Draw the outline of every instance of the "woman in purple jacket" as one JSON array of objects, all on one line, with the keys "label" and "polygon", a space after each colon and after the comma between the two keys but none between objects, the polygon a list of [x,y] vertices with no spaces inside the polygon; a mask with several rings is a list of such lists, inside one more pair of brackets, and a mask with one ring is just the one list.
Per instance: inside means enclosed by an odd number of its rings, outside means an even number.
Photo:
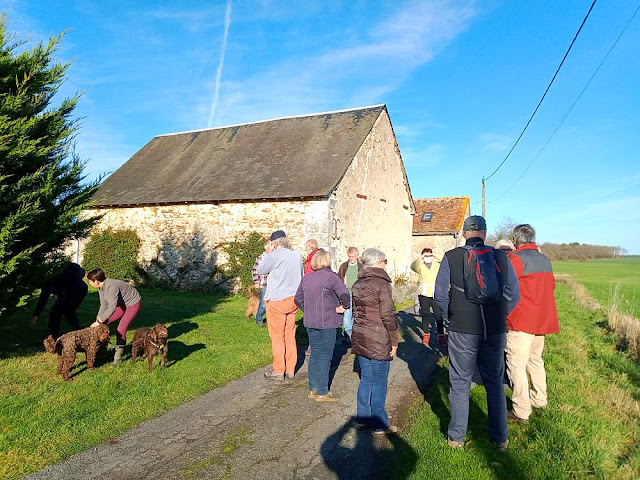
[{"label": "woman in purple jacket", "polygon": [[311,262],[312,272],[303,277],[295,296],[295,303],[304,313],[304,324],[307,329],[311,350],[308,367],[309,387],[309,398],[322,402],[337,401],[328,388],[330,366],[336,338],[336,329],[340,327],[343,321],[341,315],[350,305],[349,293],[344,282],[331,269],[331,257],[329,252],[319,249],[314,255]]}]

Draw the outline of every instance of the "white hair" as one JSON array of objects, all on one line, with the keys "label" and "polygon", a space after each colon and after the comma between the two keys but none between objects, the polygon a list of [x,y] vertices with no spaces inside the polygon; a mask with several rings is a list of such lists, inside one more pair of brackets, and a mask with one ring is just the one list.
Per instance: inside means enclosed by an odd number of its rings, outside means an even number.
[{"label": "white hair", "polygon": [[361,263],[362,261],[363,266],[368,267],[373,267],[382,261],[386,260],[386,255],[380,250],[373,248],[366,248],[360,257]]}]

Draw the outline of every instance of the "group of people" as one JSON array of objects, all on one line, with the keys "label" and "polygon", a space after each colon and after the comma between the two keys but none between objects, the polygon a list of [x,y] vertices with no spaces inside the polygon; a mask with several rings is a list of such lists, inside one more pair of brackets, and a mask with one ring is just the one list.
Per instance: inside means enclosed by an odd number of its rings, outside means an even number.
[{"label": "group of people", "polygon": [[48,327],[50,335],[55,339],[59,338],[61,320],[63,315],[71,326],[72,331],[81,329],[78,318],[77,310],[82,303],[88,292],[87,282],[98,290],[100,303],[100,307],[95,320],[89,327],[94,327],[100,324],[109,324],[118,321],[116,332],[116,346],[112,366],[116,366],[121,363],[126,343],[126,332],[139,311],[141,298],[139,292],[130,284],[120,280],[108,278],[103,270],[98,268],[86,273],[87,284],[83,279],[85,275],[85,271],[79,264],[70,262],[65,266],[62,273],[43,285],[36,307],[30,321],[32,327],[44,309],[51,295],[55,295],[56,299],[49,312],[49,318]]},{"label": "group of people", "polygon": [[[487,231],[485,218],[471,215],[463,223],[464,245],[447,251],[440,260],[429,247],[410,266],[418,275],[417,305],[423,321],[422,343],[430,344],[432,311],[440,347],[449,347],[450,417],[446,442],[453,448],[463,447],[468,423],[470,391],[474,374],[479,373],[487,393],[489,435],[495,445],[502,449],[508,447],[508,421],[527,423],[533,408],[544,408],[547,404],[546,376],[542,357],[545,335],[559,332],[559,327],[554,295],[555,284],[550,261],[536,245],[535,230],[528,223],[515,226],[511,240],[503,239],[493,248],[485,245]],[[267,319],[273,354],[273,368],[265,373],[266,378],[277,380],[294,377],[297,352],[295,337],[295,318],[297,309],[302,309],[310,346],[308,398],[323,402],[337,401],[329,389],[329,370],[338,328],[342,327],[350,341],[360,367],[361,377],[357,395],[356,427],[371,429],[374,436],[396,433],[398,428],[390,424],[385,408],[389,368],[398,346],[398,328],[391,292],[391,279],[385,270],[386,257],[379,249],[366,249],[360,257],[356,247],[348,248],[348,261],[341,265],[336,275],[331,269],[331,255],[311,239],[306,243],[307,261],[305,265],[282,231],[275,231],[265,248],[266,254],[256,260],[253,273],[264,276]],[[504,387],[505,371],[512,388],[512,408],[508,410]],[[492,282],[497,294],[484,298]]]},{"label": "group of people", "polygon": [[[549,259],[541,253],[536,244],[535,230],[528,223],[515,226],[512,234],[513,242],[500,242],[497,249],[485,246],[487,230],[485,219],[480,216],[469,216],[463,223],[464,246],[455,248],[445,253],[435,280],[434,299],[440,310],[448,336],[450,394],[450,418],[447,440],[450,447],[463,448],[468,421],[470,390],[474,373],[479,370],[487,395],[489,437],[497,447],[503,449],[508,447],[508,421],[527,423],[533,408],[544,408],[547,404],[547,386],[543,357],[545,335],[559,332],[559,327],[554,295],[555,283]],[[492,302],[479,303],[468,289],[468,271],[473,255],[483,255],[488,253],[493,260],[500,296]],[[512,409],[508,411],[504,388],[505,360],[507,375],[512,388]],[[477,270],[471,274],[480,276],[482,266],[476,264]]]},{"label": "group of people", "polygon": [[308,397],[319,402],[334,402],[338,400],[329,389],[329,373],[338,329],[342,327],[360,366],[361,377],[357,395],[356,428],[370,428],[374,437],[397,433],[397,427],[390,424],[385,408],[389,368],[398,346],[397,324],[391,290],[391,279],[385,270],[387,259],[382,251],[371,248],[365,250],[360,257],[357,247],[348,248],[348,260],[342,264],[336,273],[331,269],[332,261],[331,254],[318,246],[317,240],[308,240],[305,246],[307,257],[305,263],[281,229],[272,233],[264,254],[256,259],[253,270],[255,285],[265,291],[260,293],[266,305],[256,317],[256,322],[263,325],[262,311],[266,311],[267,325],[272,345],[273,367],[264,374],[267,379],[282,381],[286,378],[294,378],[297,359],[297,347],[295,338],[297,309],[304,311],[304,324],[309,338]]}]

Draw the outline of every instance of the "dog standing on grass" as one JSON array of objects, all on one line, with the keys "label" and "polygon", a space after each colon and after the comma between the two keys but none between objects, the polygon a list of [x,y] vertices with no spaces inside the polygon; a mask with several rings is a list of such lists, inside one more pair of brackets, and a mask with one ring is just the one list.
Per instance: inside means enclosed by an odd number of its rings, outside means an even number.
[{"label": "dog standing on grass", "polygon": [[109,342],[109,328],[105,325],[100,325],[96,327],[90,327],[79,330],[69,332],[63,335],[56,340],[51,335],[44,340],[44,345],[47,352],[58,355],[57,371],[62,374],[64,381],[71,381],[70,372],[75,363],[76,355],[77,352],[85,352],[86,356],[86,360],[88,368],[93,369],[96,355],[100,347]]},{"label": "dog standing on grass", "polygon": [[153,371],[153,359],[156,355],[161,354],[161,368],[166,366],[168,351],[167,343],[168,337],[168,329],[162,324],[156,324],[153,328],[143,327],[137,329],[133,338],[132,347],[132,363],[135,363],[139,352],[142,352],[141,357],[146,355],[148,360],[149,372]]},{"label": "dog standing on grass", "polygon": [[245,312],[246,319],[252,315],[256,317],[260,301],[260,293],[254,287],[250,287],[247,289],[248,297],[248,301],[247,308]]}]

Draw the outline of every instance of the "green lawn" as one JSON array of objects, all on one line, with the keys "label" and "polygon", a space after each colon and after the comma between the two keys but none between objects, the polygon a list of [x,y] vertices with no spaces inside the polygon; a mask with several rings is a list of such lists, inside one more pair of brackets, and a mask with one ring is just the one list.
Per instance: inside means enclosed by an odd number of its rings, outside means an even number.
[{"label": "green lawn", "polygon": [[469,430],[467,434],[468,445],[461,451],[448,448],[444,439],[449,418],[448,407],[448,375],[444,357],[435,383],[428,393],[426,403],[415,407],[413,414],[414,425],[403,436],[408,445],[391,470],[401,471],[403,463],[417,461],[412,474],[396,478],[481,479],[580,479],[589,478],[612,479],[637,479],[640,475],[640,368],[615,348],[616,341],[612,334],[598,326],[604,319],[602,312],[591,313],[572,302],[567,284],[559,284],[556,294],[562,332],[557,335],[548,335],[545,356],[548,379],[549,407],[535,412],[528,425],[510,425],[510,448],[502,454],[490,445],[486,425],[486,397],[483,387],[476,387],[471,394]]},{"label": "green lawn", "polygon": [[559,261],[553,262],[554,273],[573,275],[577,281],[584,285],[591,294],[604,306],[610,305],[612,289],[616,283],[620,283],[622,298],[620,309],[625,313],[631,314],[640,319],[640,256],[631,256],[614,259],[605,259],[585,261]]},{"label": "green lawn", "polygon": [[[269,363],[272,357],[267,329],[255,326],[253,318],[245,319],[246,299],[239,297],[225,297],[202,294],[176,293],[154,290],[141,290],[142,306],[133,326],[151,326],[158,322],[166,324],[169,330],[169,363],[166,369],[155,367],[152,374],[148,373],[146,361],[131,365],[128,349],[125,364],[113,369],[105,362],[92,372],[85,369],[84,354],[78,354],[75,371],[79,371],[73,382],[64,382],[56,372],[57,357],[44,352],[41,341],[46,335],[46,311],[34,329],[28,329],[29,310],[1,320],[0,327],[0,478],[17,478],[33,472],[116,435],[147,419]],[[89,293],[80,310],[81,324],[87,326],[93,319],[99,307],[96,290]],[[112,325],[112,342],[115,331]]]}]

